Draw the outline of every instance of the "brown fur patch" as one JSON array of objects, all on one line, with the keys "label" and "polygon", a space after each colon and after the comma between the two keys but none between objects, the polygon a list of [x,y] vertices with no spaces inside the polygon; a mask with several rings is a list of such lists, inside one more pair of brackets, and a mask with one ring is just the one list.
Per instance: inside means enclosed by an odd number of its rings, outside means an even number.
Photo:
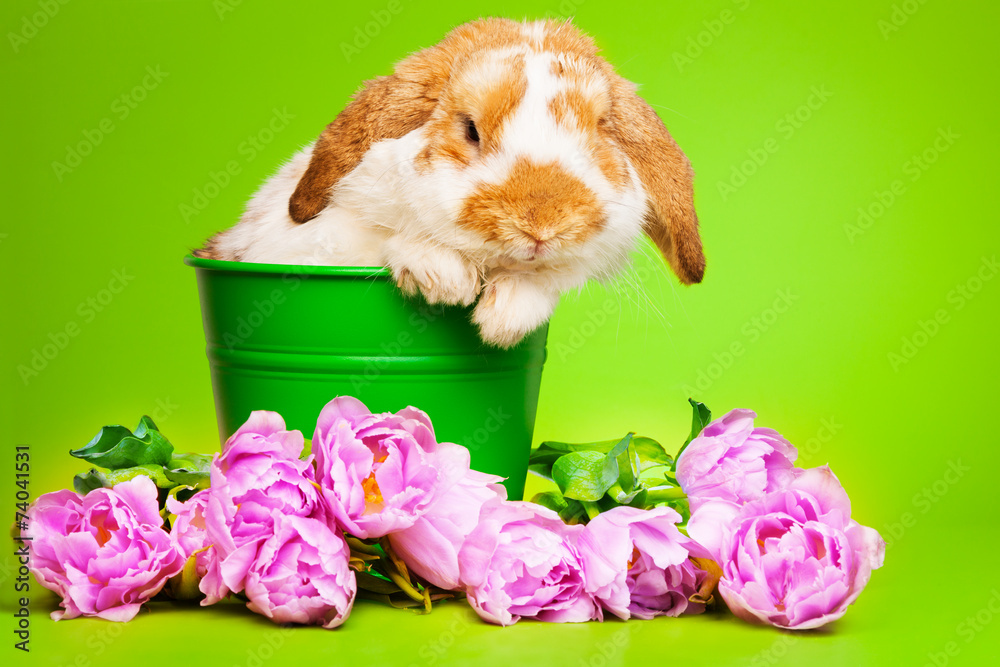
[{"label": "brown fur patch", "polygon": [[549,101],[549,111],[560,125],[570,128],[576,128],[584,131],[596,129],[598,118],[593,101],[585,96],[583,92],[578,89],[571,88],[558,93]]},{"label": "brown fur patch", "polygon": [[580,244],[599,231],[604,224],[603,211],[593,192],[580,180],[554,163],[538,165],[523,158],[516,162],[507,179],[498,184],[484,184],[467,200],[459,219],[459,224],[480,234],[485,238],[529,253],[537,242],[547,243],[550,248],[568,244]]},{"label": "brown fur patch", "polygon": [[[503,125],[514,112],[523,98],[527,88],[524,54],[513,54],[499,62],[492,62],[489,52],[471,57],[464,62],[461,70],[455,73],[428,125],[429,146],[418,156],[417,167],[426,170],[437,158],[467,164],[478,151],[485,155],[498,151]],[[467,139],[467,126],[469,119],[475,123],[480,140],[478,147]],[[500,74],[485,81],[476,75],[478,68],[496,68]]]},{"label": "brown fur patch", "polygon": [[[493,83],[481,98],[481,104],[474,104],[479,111],[476,121],[479,128],[483,153],[488,154],[495,152],[499,147],[499,139],[503,124],[514,112],[523,99],[527,89],[527,78],[525,72],[525,57],[519,53],[506,62],[507,70],[502,78]],[[472,103],[479,100],[469,100]]]},{"label": "brown fur patch", "polygon": [[400,79],[398,74],[369,81],[367,86],[356,95],[354,100],[324,131],[316,142],[309,165],[289,201],[289,214],[297,222],[304,222],[316,216],[327,205],[331,189],[344,176],[356,167],[373,143],[386,138],[397,138],[423,125],[434,109],[435,101],[426,97],[426,86]]},{"label": "brown fur patch", "polygon": [[540,50],[545,51],[575,55],[585,58],[597,58],[597,48],[592,38],[579,30],[570,21],[548,20],[545,23],[545,31]]},{"label": "brown fur patch", "polygon": [[[209,238],[206,242],[204,248],[192,250],[192,255],[199,258],[214,259],[223,259],[218,249],[218,236],[223,232],[220,232]],[[237,257],[235,261],[239,261]]]},{"label": "brown fur patch", "polygon": [[618,189],[623,188],[629,181],[627,165],[615,149],[611,147],[608,143],[597,138],[591,138],[590,147],[598,167],[612,186]]},{"label": "brown fur patch", "polygon": [[628,175],[627,168],[618,151],[611,143],[607,131],[607,117],[611,107],[610,95],[591,94],[587,95],[582,88],[568,88],[554,96],[549,103],[549,109],[557,123],[567,128],[578,130],[587,137],[587,144],[591,155],[607,180],[615,187],[620,189],[628,183]]}]

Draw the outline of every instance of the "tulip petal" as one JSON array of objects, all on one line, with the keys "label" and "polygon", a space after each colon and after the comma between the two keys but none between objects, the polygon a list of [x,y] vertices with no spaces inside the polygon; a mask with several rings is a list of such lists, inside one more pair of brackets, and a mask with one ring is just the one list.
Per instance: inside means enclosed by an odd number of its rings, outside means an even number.
[{"label": "tulip petal", "polygon": [[724,540],[724,536],[728,526],[733,525],[740,512],[739,506],[734,503],[723,501],[713,501],[703,504],[690,518],[687,525],[687,532],[694,540],[708,551],[717,562],[723,562],[722,551]]},{"label": "tulip petal", "polygon": [[845,525],[851,514],[851,506],[849,498],[838,479],[828,465],[802,470],[788,488],[805,492],[814,497],[819,503],[821,513],[825,515],[835,511],[839,513],[841,522]]}]

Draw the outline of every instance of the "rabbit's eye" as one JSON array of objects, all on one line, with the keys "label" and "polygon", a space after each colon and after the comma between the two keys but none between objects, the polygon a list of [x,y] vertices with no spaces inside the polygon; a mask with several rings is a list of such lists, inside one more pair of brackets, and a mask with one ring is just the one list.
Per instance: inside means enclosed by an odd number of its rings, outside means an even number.
[{"label": "rabbit's eye", "polygon": [[471,118],[466,121],[466,137],[469,141],[473,143],[478,144],[480,140],[479,134],[474,122]]}]

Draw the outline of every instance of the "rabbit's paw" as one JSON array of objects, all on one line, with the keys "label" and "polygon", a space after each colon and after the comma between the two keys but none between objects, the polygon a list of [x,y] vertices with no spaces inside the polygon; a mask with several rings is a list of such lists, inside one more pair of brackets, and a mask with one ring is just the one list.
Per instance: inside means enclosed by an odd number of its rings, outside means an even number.
[{"label": "rabbit's paw", "polygon": [[545,322],[551,315],[558,301],[558,294],[516,274],[502,274],[489,281],[473,313],[473,321],[479,328],[482,339],[486,342],[502,348],[512,347]]},{"label": "rabbit's paw", "polygon": [[456,252],[440,248],[421,251],[410,248],[394,261],[389,262],[396,282],[401,291],[408,295],[413,296],[419,291],[428,303],[467,306],[473,304],[481,289],[481,282],[477,268],[467,262]]}]

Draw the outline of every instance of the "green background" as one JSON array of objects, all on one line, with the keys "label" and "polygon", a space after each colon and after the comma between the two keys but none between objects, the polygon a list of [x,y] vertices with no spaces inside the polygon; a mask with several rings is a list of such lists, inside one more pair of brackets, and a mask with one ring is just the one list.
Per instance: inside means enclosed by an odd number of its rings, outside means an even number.
[{"label": "green background", "polygon": [[[855,519],[878,528],[892,546],[856,607],[825,631],[791,635],[743,624],[726,615],[567,627],[525,623],[503,630],[481,624],[463,604],[446,605],[425,618],[364,603],[336,633],[309,628],[285,632],[236,605],[205,611],[158,604],[126,626],[92,620],[48,621],[53,599],[33,586],[31,664],[217,663],[247,665],[310,660],[310,664],[516,664],[623,665],[642,660],[721,664],[982,664],[997,656],[1000,606],[996,498],[999,282],[991,265],[1000,241],[994,204],[997,146],[997,5],[986,2],[705,2],[471,2],[400,0],[355,53],[344,49],[388,2],[6,2],[0,7],[4,210],[0,230],[3,330],[2,434],[10,467],[15,443],[32,446],[32,493],[64,488],[80,466],[66,454],[108,423],[132,424],[149,412],[178,448],[210,451],[218,445],[193,272],[180,259],[212,233],[234,223],[257,184],[331,120],[362,80],[390,71],[393,61],[438,41],[451,26],[479,16],[536,17],[573,15],[625,77],[637,82],[693,162],[708,268],[703,285],[681,288],[646,245],[623,280],[565,296],[552,320],[535,439],[595,440],[637,431],[676,447],[688,430],[690,393],[719,413],[746,406],[800,447],[803,465],[831,464],[853,499]],[[35,376],[18,372],[68,327],[75,332]],[[11,647],[13,623],[7,606],[0,627],[5,659],[24,656]],[[9,605],[17,569],[6,548],[0,578]],[[2,476],[2,506],[13,513],[13,475]],[[206,188],[232,160],[239,171],[218,189]],[[88,153],[70,168],[66,152],[82,141]],[[128,282],[116,295],[105,291],[119,270]],[[292,117],[267,136],[275,111]]]}]

